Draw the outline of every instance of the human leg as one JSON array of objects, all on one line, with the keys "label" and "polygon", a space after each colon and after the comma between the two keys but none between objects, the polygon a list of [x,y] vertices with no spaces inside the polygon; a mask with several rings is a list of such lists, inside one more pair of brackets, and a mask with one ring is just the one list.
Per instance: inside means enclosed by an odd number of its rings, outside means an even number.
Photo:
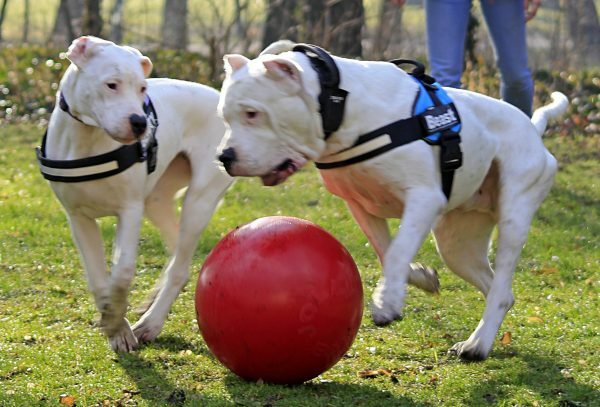
[{"label": "human leg", "polygon": [[461,77],[463,70],[465,41],[471,4],[471,0],[425,0],[427,39],[428,51],[431,75],[442,85],[459,88],[461,84]]},{"label": "human leg", "polygon": [[526,38],[525,13],[522,0],[503,0],[499,1],[481,0],[482,11],[488,27],[494,46],[497,62],[501,75],[501,82],[500,91],[502,99],[520,109],[530,117],[532,113],[533,95],[534,87],[531,72],[528,66],[528,56]]}]

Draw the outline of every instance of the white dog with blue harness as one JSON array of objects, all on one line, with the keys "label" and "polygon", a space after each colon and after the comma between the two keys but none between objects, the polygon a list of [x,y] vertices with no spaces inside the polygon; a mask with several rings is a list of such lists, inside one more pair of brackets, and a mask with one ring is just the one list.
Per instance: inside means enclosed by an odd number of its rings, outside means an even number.
[{"label": "white dog with blue harness", "polygon": [[[562,114],[568,106],[566,96],[553,93],[553,103],[536,111],[531,119],[511,105],[483,95],[458,89],[442,89],[417,66],[412,76],[388,62],[366,62],[330,56],[318,47],[279,42],[272,45],[253,61],[239,55],[225,55],[226,78],[222,90],[219,109],[228,127],[219,157],[226,171],[232,176],[260,176],[265,185],[275,185],[282,182],[310,160],[316,162],[328,190],[346,201],[352,214],[376,251],[383,266],[383,275],[373,295],[372,316],[376,324],[383,325],[401,317],[407,282],[436,293],[439,286],[436,272],[412,261],[430,230],[434,235],[439,253],[449,269],[479,289],[486,296],[486,307],[480,323],[468,339],[455,345],[451,350],[467,361],[485,359],[491,351],[495,337],[506,313],[513,306],[512,277],[534,214],[551,187],[557,167],[556,161],[543,145],[541,138],[549,118]],[[497,224],[498,230],[495,272],[489,263],[488,252],[492,231]],[[386,218],[402,218],[402,225],[392,240]],[[425,95],[438,101],[421,105],[419,99]]]}]

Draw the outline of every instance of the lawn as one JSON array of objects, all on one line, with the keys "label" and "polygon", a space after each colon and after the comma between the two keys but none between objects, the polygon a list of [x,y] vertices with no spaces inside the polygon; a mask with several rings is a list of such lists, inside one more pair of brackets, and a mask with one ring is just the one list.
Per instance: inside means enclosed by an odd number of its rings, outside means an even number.
[{"label": "lawn", "polygon": [[[297,387],[244,382],[228,371],[211,355],[196,326],[193,296],[198,272],[207,253],[230,229],[259,217],[280,214],[309,219],[330,231],[349,249],[359,267],[367,303],[381,271],[377,259],[343,204],[324,189],[314,168],[306,168],[278,188],[263,188],[257,180],[239,180],[227,194],[204,234],[195,257],[191,281],[177,301],[159,339],[130,354],[114,354],[98,329],[97,317],[63,211],[38,171],[33,151],[44,130],[32,124],[11,124],[0,127],[0,337],[0,406],[61,405],[87,406],[94,405],[287,406],[488,406],[600,406],[600,241],[599,135],[572,131],[552,131],[545,142],[562,164],[553,190],[537,214],[514,279],[515,304],[505,320],[489,360],[467,364],[445,354],[455,342],[466,339],[477,324],[485,305],[481,294],[448,271],[437,256],[432,238],[427,239],[417,259],[439,269],[442,287],[441,296],[431,296],[409,287],[404,319],[384,328],[374,327],[367,308],[354,345],[337,365],[317,378]],[[133,305],[140,303],[151,288],[167,258],[159,236],[152,226],[144,224],[136,279],[132,288]],[[114,218],[100,221],[109,249],[113,236]],[[138,319],[132,310],[129,320]]]}]

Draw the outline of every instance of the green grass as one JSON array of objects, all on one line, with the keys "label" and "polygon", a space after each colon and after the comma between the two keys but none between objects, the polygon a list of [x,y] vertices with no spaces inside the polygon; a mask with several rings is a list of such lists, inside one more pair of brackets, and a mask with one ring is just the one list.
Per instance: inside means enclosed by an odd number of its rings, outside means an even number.
[{"label": "green grass", "polygon": [[[466,339],[480,318],[485,302],[476,290],[447,271],[436,254],[432,239],[426,240],[418,259],[439,269],[442,287],[441,296],[432,297],[410,287],[403,320],[383,329],[373,326],[367,309],[356,341],[341,362],[319,377],[301,386],[283,386],[243,382],[213,358],[197,329],[193,300],[195,281],[203,258],[222,236],[236,226],[262,216],[280,214],[306,218],[326,228],[345,244],[358,264],[364,284],[366,304],[381,271],[374,254],[341,201],[325,191],[314,168],[305,169],[278,188],[264,188],[255,180],[242,179],[229,191],[202,238],[195,259],[192,279],[176,303],[159,339],[130,354],[114,354],[94,322],[97,317],[61,207],[38,172],[33,150],[44,130],[28,123],[0,127],[0,332],[0,406],[59,405],[60,394],[73,396],[77,405],[168,405],[317,406],[484,405],[591,406],[600,404],[600,318],[598,288],[600,284],[600,209],[599,166],[600,136],[575,134],[549,135],[546,143],[562,162],[555,187],[537,214],[514,279],[516,304],[506,317],[500,333],[510,332],[513,340],[503,346],[498,339],[489,360],[479,363],[463,363],[445,353],[455,342]],[[137,305],[150,290],[166,259],[157,230],[145,223],[132,302]],[[113,235],[114,220],[108,217],[101,222],[109,250]],[[380,368],[388,373],[365,379],[358,372]]]}]

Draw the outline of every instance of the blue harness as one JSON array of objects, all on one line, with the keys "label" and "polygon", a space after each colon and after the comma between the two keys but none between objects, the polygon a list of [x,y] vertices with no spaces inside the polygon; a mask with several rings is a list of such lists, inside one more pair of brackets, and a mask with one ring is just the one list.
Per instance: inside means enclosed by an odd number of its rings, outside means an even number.
[{"label": "blue harness", "polygon": [[[425,114],[429,111],[433,113],[437,108],[438,114],[442,115],[446,114],[443,119],[439,119],[438,122],[448,122],[444,129],[429,133],[422,139],[430,144],[437,145],[442,135],[442,131],[450,131],[457,134],[461,131],[461,124],[460,119],[457,114],[453,116],[455,109],[452,100],[444,90],[439,83],[435,82],[427,87],[423,82],[412,76],[413,80],[420,86],[418,94],[413,107],[413,116],[420,116]],[[451,110],[444,109],[444,106],[452,106]],[[433,118],[429,120],[433,124]]]},{"label": "blue harness", "polygon": [[[410,73],[412,78],[419,86],[419,90],[413,106],[413,113],[411,117],[394,122],[359,137],[353,145],[334,154],[325,162],[315,162],[317,169],[323,170],[341,167],[364,161],[384,153],[397,147],[420,140],[432,145],[440,146],[440,165],[443,191],[447,199],[450,198],[455,170],[462,166],[462,152],[460,148],[460,137],[461,123],[459,114],[451,99],[436,80],[425,74],[424,65],[419,62],[410,60],[395,60],[391,62],[397,65],[410,64],[415,65],[415,69]],[[323,50],[318,49],[317,57],[308,54],[314,68],[319,72],[324,69],[333,70],[337,80],[335,87],[339,85],[339,73],[332,58]],[[337,127],[332,129],[324,126],[326,138],[340,126],[343,116],[343,102],[340,112],[334,115],[333,121],[337,123]],[[323,104],[320,98],[322,116],[324,124],[333,120],[329,117],[325,117],[332,109]],[[294,49],[295,51],[306,52],[307,45],[303,45],[304,49]],[[329,82],[327,88],[333,87]],[[319,73],[320,78],[325,76]]]}]

